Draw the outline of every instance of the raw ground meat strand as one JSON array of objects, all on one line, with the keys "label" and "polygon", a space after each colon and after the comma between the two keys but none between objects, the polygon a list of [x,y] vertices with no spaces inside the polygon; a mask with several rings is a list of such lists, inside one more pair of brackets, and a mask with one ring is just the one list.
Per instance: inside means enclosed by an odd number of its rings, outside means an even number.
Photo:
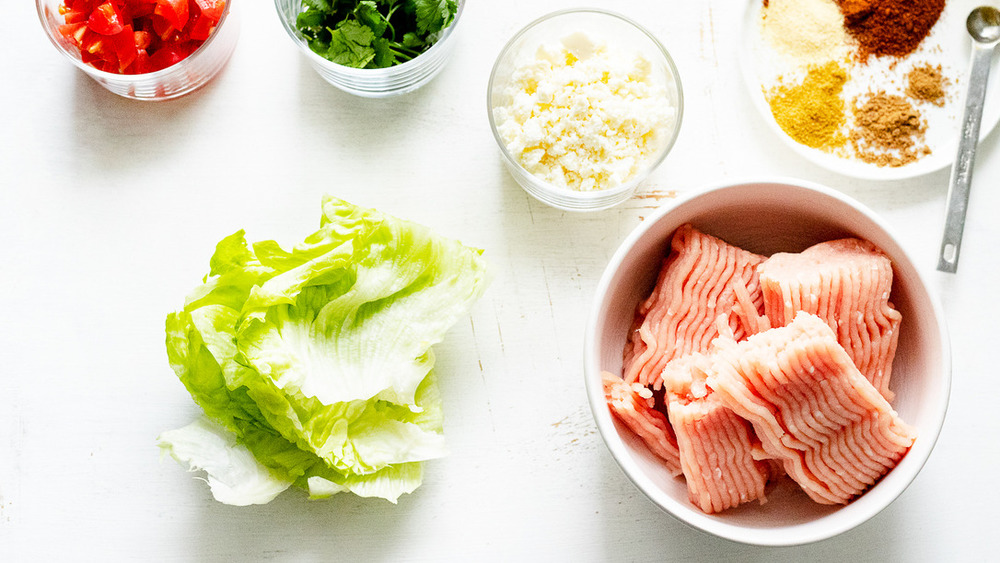
[{"label": "raw ground meat strand", "polygon": [[817,244],[798,254],[783,253],[775,254],[759,266],[758,270],[764,301],[764,312],[774,326],[786,326],[801,310],[821,317],[835,331],[838,340],[861,372],[890,401],[894,395],[889,388],[893,360],[898,343],[901,315],[889,300],[893,277],[892,264],[886,255],[872,243],[858,239],[840,239]]},{"label": "raw ground meat strand", "polygon": [[767,464],[753,459],[750,442],[753,431],[747,422],[725,407],[700,401],[695,403],[671,402],[669,408],[670,417],[678,437],[682,467],[688,488],[690,500],[706,513],[716,513],[753,500],[766,501],[765,488],[768,481],[769,469]]},{"label": "raw ground meat strand", "polygon": [[666,467],[675,477],[681,474],[681,465],[676,438],[666,416],[654,408],[651,394],[647,397],[641,396],[642,386],[627,383],[617,376],[605,371],[602,375],[606,401],[612,413],[637,436],[645,443],[649,450],[663,460]]},{"label": "raw ground meat strand", "polygon": [[789,325],[755,335],[742,342],[722,343],[713,355],[707,383],[721,402],[751,424],[765,451],[771,456],[781,461],[786,472],[814,501],[825,504],[846,504],[865,491],[901,460],[915,439],[915,431],[901,420],[883,396],[857,369],[829,326],[815,314],[799,313]]},{"label": "raw ground meat strand", "polygon": [[716,513],[755,500],[766,502],[765,489],[772,474],[771,465],[755,458],[760,445],[749,423],[716,399],[704,384],[704,374],[698,365],[708,360],[702,354],[693,354],[673,361],[664,370],[663,382],[667,395],[669,420],[677,438],[681,465],[691,502],[707,513]]},{"label": "raw ground meat strand", "polygon": [[[738,316],[742,324],[746,329],[746,337],[771,328],[770,321],[766,316],[761,314],[764,309],[764,297],[759,285],[752,294],[746,284],[734,283],[732,287],[736,298],[736,302],[733,307],[733,313]],[[720,328],[719,335],[724,334]],[[734,334],[732,339],[736,339]]]},{"label": "raw ground meat strand", "polygon": [[752,295],[752,302],[760,304],[759,314],[763,313],[763,298],[759,296],[760,286],[755,267],[765,258],[733,246],[717,238],[705,234],[687,224],[677,228],[671,242],[671,250],[657,279],[656,285],[650,296],[637,307],[633,331],[629,335],[623,358],[624,381],[635,382],[658,389],[660,372],[669,361],[686,354],[706,350],[718,333],[713,324],[720,313],[729,314],[730,324],[739,340],[754,331],[746,326],[734,309],[737,299],[733,285],[741,285]]}]

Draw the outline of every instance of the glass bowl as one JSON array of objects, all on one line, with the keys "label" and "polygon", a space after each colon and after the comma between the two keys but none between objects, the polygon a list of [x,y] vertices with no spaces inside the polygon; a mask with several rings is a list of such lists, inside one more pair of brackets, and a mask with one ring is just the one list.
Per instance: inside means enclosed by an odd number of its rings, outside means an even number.
[{"label": "glass bowl", "polygon": [[301,50],[314,70],[326,81],[344,91],[361,97],[380,98],[404,94],[418,89],[437,75],[449,60],[453,50],[455,33],[464,9],[465,1],[459,0],[454,20],[441,34],[438,40],[426,51],[407,62],[387,68],[369,69],[360,69],[337,64],[314,53],[296,26],[296,18],[302,10],[302,0],[275,0],[275,6],[285,31]]},{"label": "glass bowl", "polygon": [[[865,523],[895,500],[913,481],[929,457],[942,428],[948,406],[951,383],[950,349],[945,316],[927,275],[920,270],[886,223],[870,209],[832,188],[794,179],[778,178],[710,186],[658,208],[627,236],[611,259],[597,287],[584,338],[585,385],[597,428],[608,448],[627,478],[659,508],[693,527],[730,540],[754,545],[781,546],[807,544],[837,535]],[[707,514],[691,503],[684,479],[673,477],[667,467],[608,409],[601,372],[622,373],[624,349],[637,306],[648,297],[671,246],[672,233],[685,222],[740,248],[766,256],[778,252],[798,252],[817,242],[853,236],[870,241],[883,250],[893,263],[892,303],[902,315],[898,344],[892,367],[892,408],[918,433],[915,442],[899,463],[866,491],[847,505],[822,505],[813,501],[787,480],[767,492],[767,504],[749,503],[715,514]]]},{"label": "glass bowl", "polygon": [[230,58],[235,48],[239,34],[239,18],[232,8],[233,0],[227,1],[225,11],[211,36],[207,39],[191,54],[177,63],[166,68],[150,73],[130,75],[111,73],[100,70],[82,61],[79,49],[60,34],[57,28],[65,22],[58,10],[64,0],[36,0],[37,12],[46,34],[59,51],[87,75],[109,91],[129,99],[153,101],[169,100],[185,95],[205,85],[220,72]]},{"label": "glass bowl", "polygon": [[[647,30],[622,15],[599,9],[573,9],[551,13],[532,22],[512,37],[499,54],[490,76],[487,95],[487,107],[491,130],[503,156],[504,163],[518,184],[536,199],[559,209],[574,211],[595,211],[609,208],[628,200],[639,186],[664,160],[678,138],[683,110],[683,95],[679,74],[671,56],[659,41]],[[524,125],[513,119],[514,111],[523,111],[523,107],[514,106],[534,94],[514,85],[526,71],[537,67],[540,61],[552,59],[551,45],[567,46],[567,60],[579,60],[572,52],[590,52],[587,42],[607,45],[607,57],[636,66],[636,53],[648,62],[648,83],[665,97],[668,108],[673,110],[673,117],[658,126],[649,152],[639,159],[629,175],[611,185],[582,189],[556,184],[530,172],[508,146],[503,131],[508,123],[516,129]],[[578,130],[584,126],[575,116],[570,134],[582,140],[582,144],[593,142],[593,133]],[[534,107],[544,104],[546,100],[540,100]],[[537,76],[528,79],[533,83]]]}]

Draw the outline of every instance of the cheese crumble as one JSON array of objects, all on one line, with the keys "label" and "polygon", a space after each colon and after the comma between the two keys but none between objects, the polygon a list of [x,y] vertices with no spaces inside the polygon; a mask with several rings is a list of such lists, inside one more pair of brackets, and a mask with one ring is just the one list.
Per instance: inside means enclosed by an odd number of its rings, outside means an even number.
[{"label": "cheese crumble", "polygon": [[529,173],[554,186],[579,191],[603,190],[623,185],[645,168],[663,146],[676,118],[676,106],[668,97],[665,85],[655,79],[651,62],[640,53],[614,49],[581,33],[573,33],[554,44],[540,45],[533,59],[516,69],[502,98],[506,102],[493,109],[499,134],[510,153]]}]

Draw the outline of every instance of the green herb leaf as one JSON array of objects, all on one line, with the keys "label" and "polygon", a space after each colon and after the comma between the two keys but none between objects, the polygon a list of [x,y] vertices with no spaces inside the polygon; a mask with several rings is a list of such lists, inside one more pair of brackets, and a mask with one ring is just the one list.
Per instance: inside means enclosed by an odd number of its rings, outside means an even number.
[{"label": "green herb leaf", "polygon": [[420,37],[420,36],[413,32],[408,33],[404,34],[402,42],[403,46],[410,49],[419,49],[424,47],[425,43]]},{"label": "green herb leaf", "polygon": [[375,68],[386,68],[396,64],[396,55],[391,46],[391,42],[385,38],[376,38],[372,45],[376,54],[372,66]]},{"label": "green herb leaf", "polygon": [[381,12],[379,12],[377,5],[374,1],[368,0],[359,1],[353,12],[358,22],[370,28],[375,37],[382,37],[389,26],[389,22]]},{"label": "green herb leaf", "polygon": [[423,34],[431,34],[436,33],[442,30],[450,24],[457,10],[457,0],[407,0],[412,5],[416,20],[416,27],[418,31]]},{"label": "green herb leaf", "polygon": [[333,62],[346,66],[357,68],[363,68],[375,58],[376,53],[371,44],[375,37],[371,29],[353,20],[344,20],[331,34],[330,44],[326,57]]},{"label": "green herb leaf", "polygon": [[322,13],[312,10],[308,10],[298,14],[296,21],[296,26],[303,35],[310,39],[317,39],[325,29],[324,23],[325,17]]},{"label": "green herb leaf", "polygon": [[457,0],[302,0],[303,11],[297,16],[296,27],[314,52],[335,63],[358,68],[383,68],[405,62],[419,55],[436,42],[441,31],[453,22],[458,8]]},{"label": "green herb leaf", "polygon": [[323,12],[330,12],[336,10],[330,0],[302,0],[303,6],[316,11]]}]

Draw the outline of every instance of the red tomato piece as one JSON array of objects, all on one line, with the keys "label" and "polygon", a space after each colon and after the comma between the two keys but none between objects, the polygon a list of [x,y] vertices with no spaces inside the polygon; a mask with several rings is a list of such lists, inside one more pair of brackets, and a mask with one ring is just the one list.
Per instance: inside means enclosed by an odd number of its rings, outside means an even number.
[{"label": "red tomato piece", "polygon": [[213,24],[217,24],[221,19],[224,12],[226,4],[225,0],[194,0],[195,5],[197,6],[201,14],[211,20]]},{"label": "red tomato piece", "polygon": [[93,31],[102,35],[115,35],[119,33],[124,29],[124,25],[121,14],[116,6],[109,0],[96,7],[90,15],[87,21],[88,27]]},{"label": "red tomato piece", "polygon": [[62,13],[64,17],[64,21],[68,24],[80,23],[81,22],[86,23],[90,15],[90,11],[67,9]]},{"label": "red tomato piece", "polygon": [[82,12],[88,14],[93,11],[96,6],[101,3],[102,0],[66,0],[64,3],[67,9]]},{"label": "red tomato piece", "polygon": [[199,13],[197,13],[192,16],[188,29],[189,38],[193,40],[204,41],[209,37],[214,29],[216,21],[215,23],[209,18]]},{"label": "red tomato piece", "polygon": [[82,52],[91,54],[89,55],[99,56],[103,53],[104,47],[103,37],[89,29],[89,27],[84,27],[79,37],[79,45]]},{"label": "red tomato piece", "polygon": [[124,73],[125,69],[134,62],[138,54],[138,49],[135,40],[135,35],[131,26],[127,25],[119,34],[109,37],[112,45],[114,57],[117,61],[118,65],[117,72]]},{"label": "red tomato piece", "polygon": [[134,19],[143,18],[153,14],[156,6],[156,0],[126,0],[126,4],[129,8],[131,14]]},{"label": "red tomato piece", "polygon": [[149,17],[153,31],[157,37],[164,41],[169,41],[176,35],[177,29],[164,17],[158,14],[155,14]]},{"label": "red tomato piece", "polygon": [[81,44],[81,42],[83,31],[87,29],[85,22],[73,22],[60,25],[58,28],[59,33],[69,40],[73,41],[78,48]]},{"label": "red tomato piece", "polygon": [[183,43],[173,43],[160,48],[154,53],[150,55],[150,62],[153,70],[159,70],[173,65],[187,57],[192,50],[187,42]]},{"label": "red tomato piece", "polygon": [[153,70],[149,55],[146,50],[140,49],[134,62],[126,70],[125,74],[142,74],[154,71]]},{"label": "red tomato piece", "polygon": [[152,42],[152,34],[147,31],[143,30],[135,30],[134,33],[134,41],[135,45],[138,50],[145,50],[149,48]]},{"label": "red tomato piece", "polygon": [[188,0],[157,0],[154,13],[163,17],[177,30],[183,30],[186,25],[189,18],[189,7]]}]

